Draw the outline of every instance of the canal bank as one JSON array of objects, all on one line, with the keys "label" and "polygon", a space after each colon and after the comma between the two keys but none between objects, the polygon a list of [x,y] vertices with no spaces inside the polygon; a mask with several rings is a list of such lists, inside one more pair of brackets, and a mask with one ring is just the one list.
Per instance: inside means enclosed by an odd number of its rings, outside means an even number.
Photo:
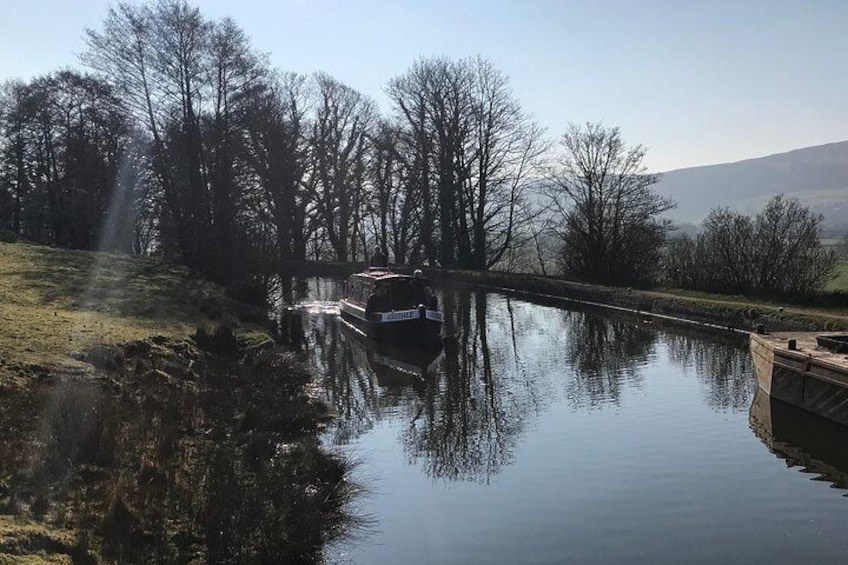
[{"label": "canal bank", "polygon": [[[848,329],[848,310],[837,307],[818,307],[814,305],[770,302],[743,296],[728,296],[676,289],[640,289],[593,284],[531,274],[481,271],[448,270],[421,266],[424,273],[432,280],[467,284],[485,289],[529,295],[540,299],[582,303],[637,312],[644,315],[671,318],[684,322],[712,326],[744,332],[752,331],[760,324],[772,331],[824,331]],[[362,263],[334,263],[298,262],[291,265],[292,275],[345,278],[368,267]],[[411,274],[413,267],[395,266],[394,271]]]},{"label": "canal bank", "polygon": [[318,561],[326,543],[345,535],[353,521],[345,507],[357,487],[346,480],[351,463],[323,449],[317,435],[330,417],[325,405],[316,400],[310,375],[298,355],[276,348],[265,326],[266,313],[228,298],[222,289],[163,262],[117,255],[62,250],[33,245],[0,243],[0,562],[229,562],[247,560],[274,562]]},{"label": "canal bank", "polygon": [[848,314],[842,311],[754,301],[745,297],[731,297],[675,290],[655,290],[626,288],[584,283],[534,275],[496,272],[460,271],[435,270],[424,270],[432,279],[459,282],[492,290],[523,293],[542,298],[583,303],[633,311],[648,316],[658,316],[691,323],[707,325],[745,332],[751,331],[761,324],[771,331],[804,331],[837,330],[848,328]]}]

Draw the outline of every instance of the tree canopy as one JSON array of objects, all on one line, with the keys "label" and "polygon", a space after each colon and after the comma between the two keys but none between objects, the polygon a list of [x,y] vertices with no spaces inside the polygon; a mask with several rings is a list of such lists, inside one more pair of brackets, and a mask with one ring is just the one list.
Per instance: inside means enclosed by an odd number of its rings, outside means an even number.
[{"label": "tree canopy", "polygon": [[[178,261],[209,278],[231,286],[264,286],[288,262],[308,260],[364,261],[376,245],[395,262],[470,269],[551,268],[549,255],[558,240],[560,264],[567,273],[598,280],[630,281],[650,279],[667,227],[657,216],[671,205],[650,191],[656,177],[643,171],[644,148],[625,146],[616,128],[572,126],[562,138],[557,166],[545,168],[551,146],[543,130],[515,97],[507,75],[481,56],[463,59],[423,58],[386,83],[389,105],[384,112],[368,97],[326,73],[303,75],[275,70],[232,19],[212,20],[184,0],[163,0],[152,4],[114,4],[99,27],[86,31],[87,49],[81,58],[90,72],[61,71],[26,82],[7,82],[0,94],[0,220],[2,227],[37,241],[71,247],[119,249]],[[554,214],[543,214],[544,202],[553,206]]]},{"label": "tree canopy", "polygon": [[643,164],[645,149],[641,146],[627,146],[618,128],[605,126],[599,122],[582,125],[572,124],[560,140],[560,151],[556,163],[550,170],[544,192],[553,214],[555,231],[564,244],[560,258],[564,272],[586,279],[614,283],[635,283],[652,281],[659,264],[660,250],[671,227],[660,215],[673,207],[673,202],[651,190],[659,176],[647,172]]}]

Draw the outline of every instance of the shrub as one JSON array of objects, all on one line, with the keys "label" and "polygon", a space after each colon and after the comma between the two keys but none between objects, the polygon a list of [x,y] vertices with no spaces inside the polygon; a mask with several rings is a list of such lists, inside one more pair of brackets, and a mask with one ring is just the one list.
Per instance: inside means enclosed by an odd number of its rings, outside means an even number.
[{"label": "shrub", "polygon": [[666,249],[663,261],[663,277],[668,284],[684,288],[727,293],[786,294],[805,295],[822,290],[833,274],[836,262],[836,254],[821,247],[819,240],[821,218],[795,200],[776,195],[754,219],[726,209],[716,209],[710,212],[695,240],[686,236],[672,240]]},{"label": "shrub", "polygon": [[193,337],[196,344],[201,348],[212,353],[228,356],[234,356],[238,354],[239,349],[238,342],[232,327],[226,324],[218,324],[211,332],[205,327],[198,327]]}]

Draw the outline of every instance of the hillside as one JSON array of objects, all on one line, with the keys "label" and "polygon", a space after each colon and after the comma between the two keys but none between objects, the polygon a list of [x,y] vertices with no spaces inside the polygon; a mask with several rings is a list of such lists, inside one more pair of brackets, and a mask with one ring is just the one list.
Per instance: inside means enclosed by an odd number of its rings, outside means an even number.
[{"label": "hillside", "polygon": [[781,193],[796,197],[825,217],[825,224],[830,227],[848,224],[848,141],[844,141],[730,163],[681,169],[665,172],[657,187],[659,192],[676,200],[679,206],[669,214],[675,221],[699,223],[712,207],[725,206],[747,213],[757,212],[770,197]]}]

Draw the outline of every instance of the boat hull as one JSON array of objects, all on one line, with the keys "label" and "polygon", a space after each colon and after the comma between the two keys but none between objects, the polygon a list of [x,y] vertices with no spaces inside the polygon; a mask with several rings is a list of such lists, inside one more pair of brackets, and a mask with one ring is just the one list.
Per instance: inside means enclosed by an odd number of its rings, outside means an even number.
[{"label": "boat hull", "polygon": [[409,347],[426,346],[441,342],[442,314],[437,311],[420,308],[372,314],[366,314],[364,309],[343,299],[340,303],[340,313],[342,318],[364,333],[367,337],[376,341],[401,345]]},{"label": "boat hull", "polygon": [[[750,349],[759,388],[771,397],[844,425],[848,425],[848,362],[843,355],[836,355],[823,350],[815,345],[815,334],[797,332],[773,335],[750,334]],[[795,341],[795,349],[789,349],[788,343],[790,339]]]}]

